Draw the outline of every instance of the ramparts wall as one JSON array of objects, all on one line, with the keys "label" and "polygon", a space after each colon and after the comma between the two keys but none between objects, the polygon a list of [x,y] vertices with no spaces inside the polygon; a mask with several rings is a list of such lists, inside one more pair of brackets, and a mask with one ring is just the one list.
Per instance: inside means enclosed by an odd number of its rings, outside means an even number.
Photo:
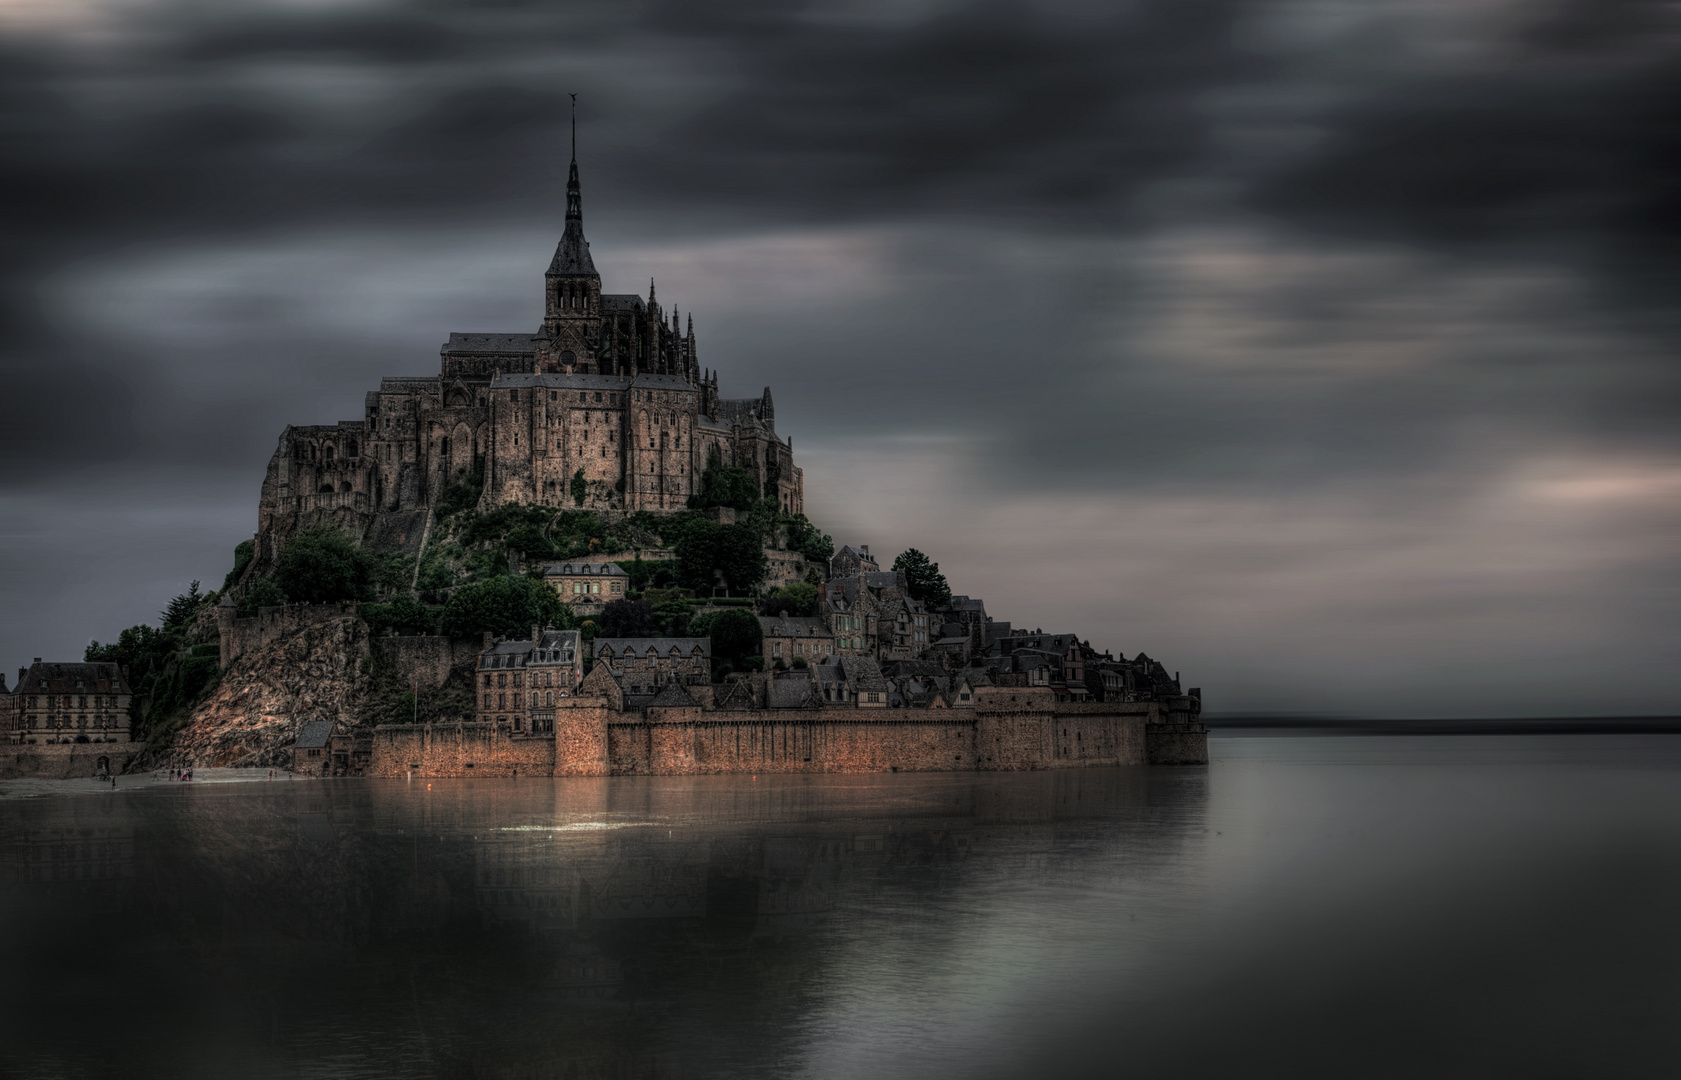
[{"label": "ramparts wall", "polygon": [[423,689],[439,689],[447,682],[453,666],[474,666],[483,646],[479,641],[457,640],[441,636],[393,636],[373,639],[372,646],[381,663],[396,670],[404,684],[418,682]]},{"label": "ramparts wall", "polygon": [[259,608],[255,616],[238,617],[232,607],[218,609],[218,626],[220,646],[220,668],[225,671],[240,656],[255,652],[283,637],[295,633],[305,627],[340,618],[358,616],[358,605],[353,602],[319,604],[293,604]]},{"label": "ramparts wall", "polygon": [[[645,716],[617,712],[599,700],[583,698],[557,711],[554,736],[522,736],[494,724],[384,725],[375,730],[371,775],[438,777],[541,775],[678,775],[754,772],[988,771],[1206,762],[1205,732],[1163,724],[1155,704],[1056,705],[1047,692],[1018,690],[986,694],[975,709],[886,709],[704,710],[697,708],[650,708]],[[1172,736],[1158,741],[1151,729],[1171,726]]]},{"label": "ramparts wall", "polygon": [[39,779],[72,779],[93,776],[104,766],[114,773],[121,773],[146,746],[141,741],[98,744],[44,744],[0,747],[0,779],[34,778]]}]

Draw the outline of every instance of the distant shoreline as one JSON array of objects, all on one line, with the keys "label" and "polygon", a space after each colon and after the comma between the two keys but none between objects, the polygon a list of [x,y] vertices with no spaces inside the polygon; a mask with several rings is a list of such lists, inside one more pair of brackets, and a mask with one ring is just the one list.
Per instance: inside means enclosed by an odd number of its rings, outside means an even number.
[{"label": "distant shoreline", "polygon": [[1617,716],[1595,717],[1378,719],[1349,717],[1306,716],[1284,714],[1204,714],[1201,718],[1211,737],[1247,734],[1305,735],[1310,734],[1393,735],[1681,734],[1681,716]]}]

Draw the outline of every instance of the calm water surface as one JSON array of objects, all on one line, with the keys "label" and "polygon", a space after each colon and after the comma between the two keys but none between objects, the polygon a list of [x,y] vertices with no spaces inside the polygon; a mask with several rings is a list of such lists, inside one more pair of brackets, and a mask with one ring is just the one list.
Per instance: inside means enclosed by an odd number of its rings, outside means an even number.
[{"label": "calm water surface", "polygon": [[1120,769],[1013,775],[656,778],[595,781],[306,781],[145,786],[112,794],[0,783],[0,1075],[27,1077],[945,1077],[1086,1076],[1181,1077],[1675,1077],[1681,1065],[1681,737],[1345,737],[1214,739],[1207,769]]}]

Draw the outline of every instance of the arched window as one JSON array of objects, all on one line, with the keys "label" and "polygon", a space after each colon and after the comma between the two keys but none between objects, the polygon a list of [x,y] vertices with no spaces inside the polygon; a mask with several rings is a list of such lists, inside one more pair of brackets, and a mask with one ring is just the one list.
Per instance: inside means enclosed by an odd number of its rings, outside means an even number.
[{"label": "arched window", "polygon": [[333,445],[329,444],[324,447],[324,460],[329,463],[334,460],[334,450]]},{"label": "arched window", "polygon": [[340,493],[349,493],[352,489],[352,484],[348,481],[342,481],[340,487]]},{"label": "arched window", "polygon": [[348,457],[355,458],[359,457],[359,448],[357,440],[353,438],[348,441]]}]

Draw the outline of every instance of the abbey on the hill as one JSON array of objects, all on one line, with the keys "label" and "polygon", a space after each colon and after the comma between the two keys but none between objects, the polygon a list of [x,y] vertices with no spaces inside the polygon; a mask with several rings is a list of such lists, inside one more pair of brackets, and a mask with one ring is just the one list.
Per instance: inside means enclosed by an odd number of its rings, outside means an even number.
[{"label": "abbey on the hill", "polygon": [[789,515],[803,513],[803,473],[793,464],[791,442],[776,435],[771,391],[750,399],[721,399],[717,374],[700,368],[692,312],[685,332],[674,310],[668,318],[653,294],[605,294],[583,232],[576,153],[569,171],[565,230],[544,279],[544,320],[536,333],[452,333],[442,349],[441,372],[437,376],[383,378],[380,388],[367,394],[362,420],[286,428],[269,466],[262,493],[259,536],[286,534],[303,517],[369,520],[374,514],[425,510],[438,504],[445,491],[483,469],[484,504],[520,503],[624,511],[684,509],[715,449],[724,464],[745,467]]}]

